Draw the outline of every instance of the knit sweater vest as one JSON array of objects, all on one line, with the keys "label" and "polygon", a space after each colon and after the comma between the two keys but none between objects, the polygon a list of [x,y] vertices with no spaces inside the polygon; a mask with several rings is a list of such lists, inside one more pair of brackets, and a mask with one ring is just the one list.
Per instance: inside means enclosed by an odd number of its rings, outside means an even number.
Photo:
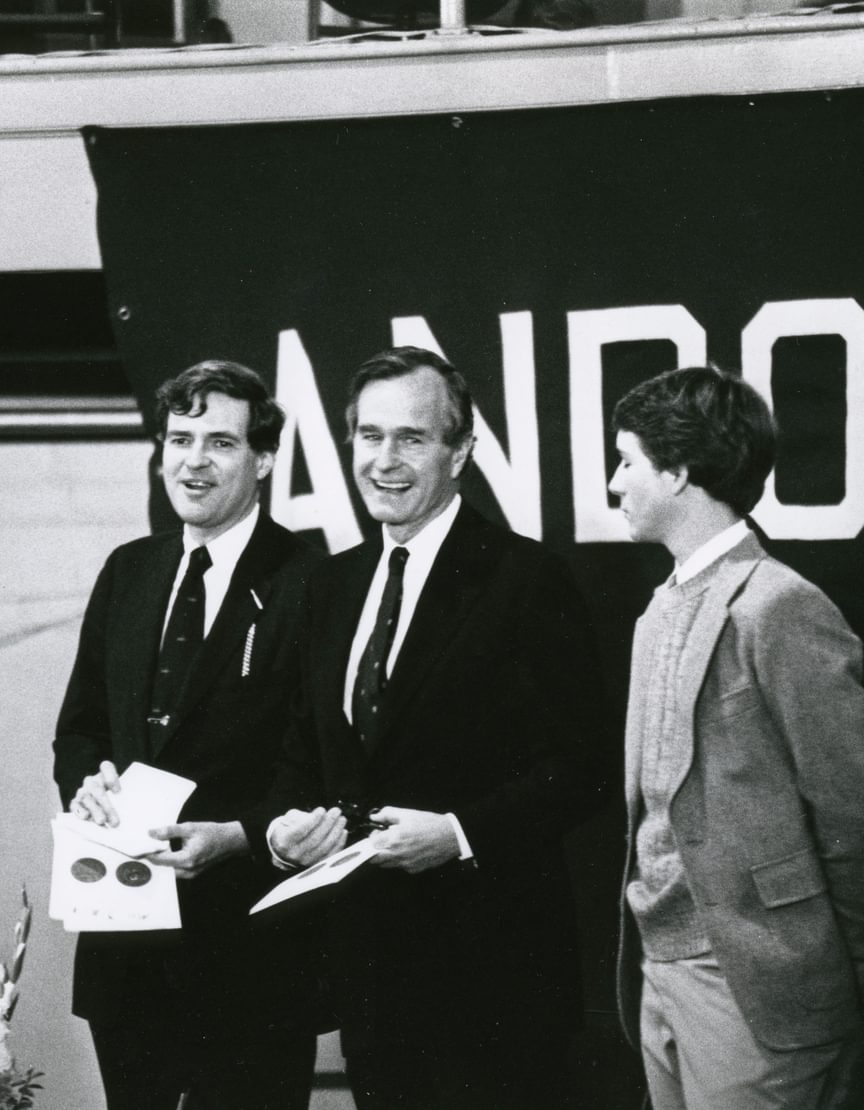
[{"label": "knit sweater vest", "polygon": [[644,693],[644,725],[641,737],[641,817],[636,836],[636,865],[627,889],[628,902],[638,924],[644,953],[653,960],[672,961],[710,952],[710,943],[693,901],[670,820],[672,790],[681,779],[688,753],[686,740],[687,722],[681,719],[678,704],[680,678],[688,666],[688,636],[722,560],[718,560],[682,585],[658,588],[644,616],[638,673],[651,675]]}]

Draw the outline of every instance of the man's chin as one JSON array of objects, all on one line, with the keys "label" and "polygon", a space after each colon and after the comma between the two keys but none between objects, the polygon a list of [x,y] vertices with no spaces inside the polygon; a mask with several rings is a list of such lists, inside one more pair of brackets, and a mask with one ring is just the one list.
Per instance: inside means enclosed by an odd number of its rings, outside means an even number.
[{"label": "man's chin", "polygon": [[404,512],[399,505],[393,505],[393,499],[376,494],[363,498],[368,514],[376,521],[382,523],[397,524],[401,522],[404,517]]},{"label": "man's chin", "polygon": [[374,512],[370,510],[369,514],[375,522],[392,527],[397,527],[403,523],[403,515],[390,511],[379,510]]},{"label": "man's chin", "polygon": [[198,527],[206,527],[211,523],[210,514],[202,505],[179,499],[176,503],[172,501],[172,508],[183,524]]},{"label": "man's chin", "polygon": [[641,542],[643,538],[641,531],[638,526],[631,521],[627,519],[627,530],[631,541],[636,542]]}]

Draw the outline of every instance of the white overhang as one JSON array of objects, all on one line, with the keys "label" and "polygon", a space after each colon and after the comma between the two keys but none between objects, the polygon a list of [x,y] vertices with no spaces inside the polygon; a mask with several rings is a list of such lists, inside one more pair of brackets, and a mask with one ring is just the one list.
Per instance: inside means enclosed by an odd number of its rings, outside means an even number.
[{"label": "white overhang", "polygon": [[68,132],[86,125],[126,127],[231,124],[552,107],[680,97],[839,89],[864,86],[864,12],[828,12],[689,22],[681,20],[564,32],[536,31],[394,39],[331,40],[303,46],[217,46],[59,55],[0,55],[0,135]]}]

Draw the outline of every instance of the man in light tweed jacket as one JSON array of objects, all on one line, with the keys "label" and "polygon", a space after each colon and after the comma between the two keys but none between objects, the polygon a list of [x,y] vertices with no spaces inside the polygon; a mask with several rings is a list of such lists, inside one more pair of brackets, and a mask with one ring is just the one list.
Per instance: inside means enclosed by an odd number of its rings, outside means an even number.
[{"label": "man in light tweed jacket", "polygon": [[707,367],[665,373],[633,389],[615,408],[619,465],[611,483],[634,540],[661,542],[676,559],[675,574],[655,594],[635,632],[626,743],[629,847],[623,899],[619,989],[625,1028],[633,1044],[640,1044],[654,1110],[806,1110],[842,1104],[826,1092],[859,1034],[864,981],[864,698],[861,644],[823,593],[763,551],[744,519],[758,501],[774,460],[775,432],[766,402],[739,378]]}]

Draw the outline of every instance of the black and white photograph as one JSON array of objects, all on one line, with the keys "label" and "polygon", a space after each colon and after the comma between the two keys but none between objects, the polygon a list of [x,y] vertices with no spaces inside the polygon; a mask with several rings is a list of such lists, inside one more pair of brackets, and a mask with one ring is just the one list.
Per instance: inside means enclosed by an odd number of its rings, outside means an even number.
[{"label": "black and white photograph", "polygon": [[0,1024],[0,1110],[864,1110],[864,4],[770,0],[0,0]]}]

